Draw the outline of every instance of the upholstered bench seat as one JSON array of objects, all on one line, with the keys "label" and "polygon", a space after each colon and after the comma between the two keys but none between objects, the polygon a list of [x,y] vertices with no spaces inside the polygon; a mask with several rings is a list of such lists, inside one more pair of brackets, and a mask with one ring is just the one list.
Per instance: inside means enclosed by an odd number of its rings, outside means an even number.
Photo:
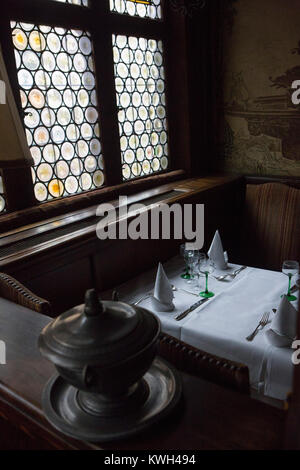
[{"label": "upholstered bench seat", "polygon": [[273,183],[258,184],[247,184],[245,205],[243,217],[243,225],[241,241],[241,258],[243,255],[243,263],[252,266],[261,267],[267,269],[280,270],[283,261],[288,259],[300,261],[300,190],[280,183]]}]

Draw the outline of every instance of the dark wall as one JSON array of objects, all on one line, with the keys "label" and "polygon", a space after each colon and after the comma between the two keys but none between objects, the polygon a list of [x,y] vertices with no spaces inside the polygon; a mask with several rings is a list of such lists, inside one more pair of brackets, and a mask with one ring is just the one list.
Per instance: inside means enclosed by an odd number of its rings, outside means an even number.
[{"label": "dark wall", "polygon": [[294,80],[300,80],[300,27],[299,0],[207,0],[205,8],[187,18],[189,34],[190,92],[191,138],[195,172],[208,170],[251,175],[300,176],[300,106],[293,105],[291,99],[291,85]]},{"label": "dark wall", "polygon": [[291,85],[294,80],[300,80],[300,20],[298,0],[229,0],[228,7],[227,25],[224,29],[223,55],[224,87],[224,101],[223,105],[224,119],[221,152],[223,158],[216,162],[216,168],[246,174],[300,176],[300,105],[296,106],[292,104],[291,96],[292,92]]}]

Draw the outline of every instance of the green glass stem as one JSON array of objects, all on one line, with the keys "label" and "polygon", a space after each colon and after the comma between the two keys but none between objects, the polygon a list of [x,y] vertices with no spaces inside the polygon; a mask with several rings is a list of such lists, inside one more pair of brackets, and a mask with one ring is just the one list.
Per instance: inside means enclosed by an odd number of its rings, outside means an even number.
[{"label": "green glass stem", "polygon": [[206,286],[205,293],[208,293],[208,272],[205,272],[206,280]]},{"label": "green glass stem", "polygon": [[288,289],[287,296],[290,297],[291,285],[292,275],[290,272],[288,275],[289,280]]},{"label": "green glass stem", "polygon": [[181,276],[181,278],[188,280],[192,278],[191,277],[189,273],[189,269],[188,265],[186,265],[185,270],[185,271]]},{"label": "green glass stem", "polygon": [[208,276],[209,272],[206,271],[205,274],[206,280],[206,284],[205,291],[199,293],[199,295],[205,298],[210,298],[214,296],[215,294],[212,292],[208,291]]},{"label": "green glass stem", "polygon": [[[288,287],[288,291],[286,295],[286,296],[289,301],[293,301],[297,300],[297,297],[293,295],[291,295],[291,283],[293,274],[289,273],[288,276],[289,280]],[[281,297],[282,297],[285,295],[283,294]]]}]

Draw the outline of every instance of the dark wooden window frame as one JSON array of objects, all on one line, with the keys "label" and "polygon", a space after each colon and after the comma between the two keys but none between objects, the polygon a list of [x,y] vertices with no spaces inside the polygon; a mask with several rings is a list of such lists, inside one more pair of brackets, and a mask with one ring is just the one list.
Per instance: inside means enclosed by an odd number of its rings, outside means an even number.
[{"label": "dark wooden window frame", "polygon": [[[34,197],[30,165],[24,160],[17,160],[2,168],[7,201],[8,212],[18,211],[36,206],[43,206],[43,212],[51,211],[54,205],[63,208],[66,203],[66,199],[70,199],[68,206],[86,206],[90,198],[103,200],[103,193],[115,192],[115,187],[124,187],[124,195],[127,191],[132,192],[131,186],[136,187],[140,190],[179,178],[190,174],[191,163],[189,129],[189,115],[187,49],[186,18],[171,9],[168,1],[162,0],[163,20],[155,20],[128,16],[110,12],[109,7],[109,0],[90,0],[90,8],[47,0],[10,0],[2,6],[0,22],[0,40],[7,69],[17,106],[23,121],[23,112],[21,104],[11,34],[10,21],[17,21],[87,30],[91,33],[94,46],[97,89],[99,105],[99,120],[105,167],[106,185],[102,188],[40,204]],[[114,68],[112,52],[112,34],[129,34],[162,40],[164,44],[166,81],[167,111],[169,134],[170,165],[167,170],[147,176],[140,177],[123,183],[121,169],[121,157],[114,78]]]}]

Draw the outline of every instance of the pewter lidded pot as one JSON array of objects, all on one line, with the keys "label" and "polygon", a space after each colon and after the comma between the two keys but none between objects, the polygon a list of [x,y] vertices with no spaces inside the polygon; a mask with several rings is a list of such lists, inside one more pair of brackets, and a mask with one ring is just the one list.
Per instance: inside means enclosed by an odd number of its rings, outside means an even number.
[{"label": "pewter lidded pot", "polygon": [[179,396],[178,376],[162,360],[152,364],[157,352],[157,347],[160,330],[159,320],[148,310],[117,301],[100,301],[96,291],[92,289],[86,292],[84,305],[77,306],[56,318],[45,327],[39,336],[39,347],[42,354],[54,364],[59,375],[54,376],[48,383],[44,391],[42,401],[46,416],[55,427],[66,434],[83,440],[98,441],[114,440],[132,434],[145,427],[175,404]]}]

